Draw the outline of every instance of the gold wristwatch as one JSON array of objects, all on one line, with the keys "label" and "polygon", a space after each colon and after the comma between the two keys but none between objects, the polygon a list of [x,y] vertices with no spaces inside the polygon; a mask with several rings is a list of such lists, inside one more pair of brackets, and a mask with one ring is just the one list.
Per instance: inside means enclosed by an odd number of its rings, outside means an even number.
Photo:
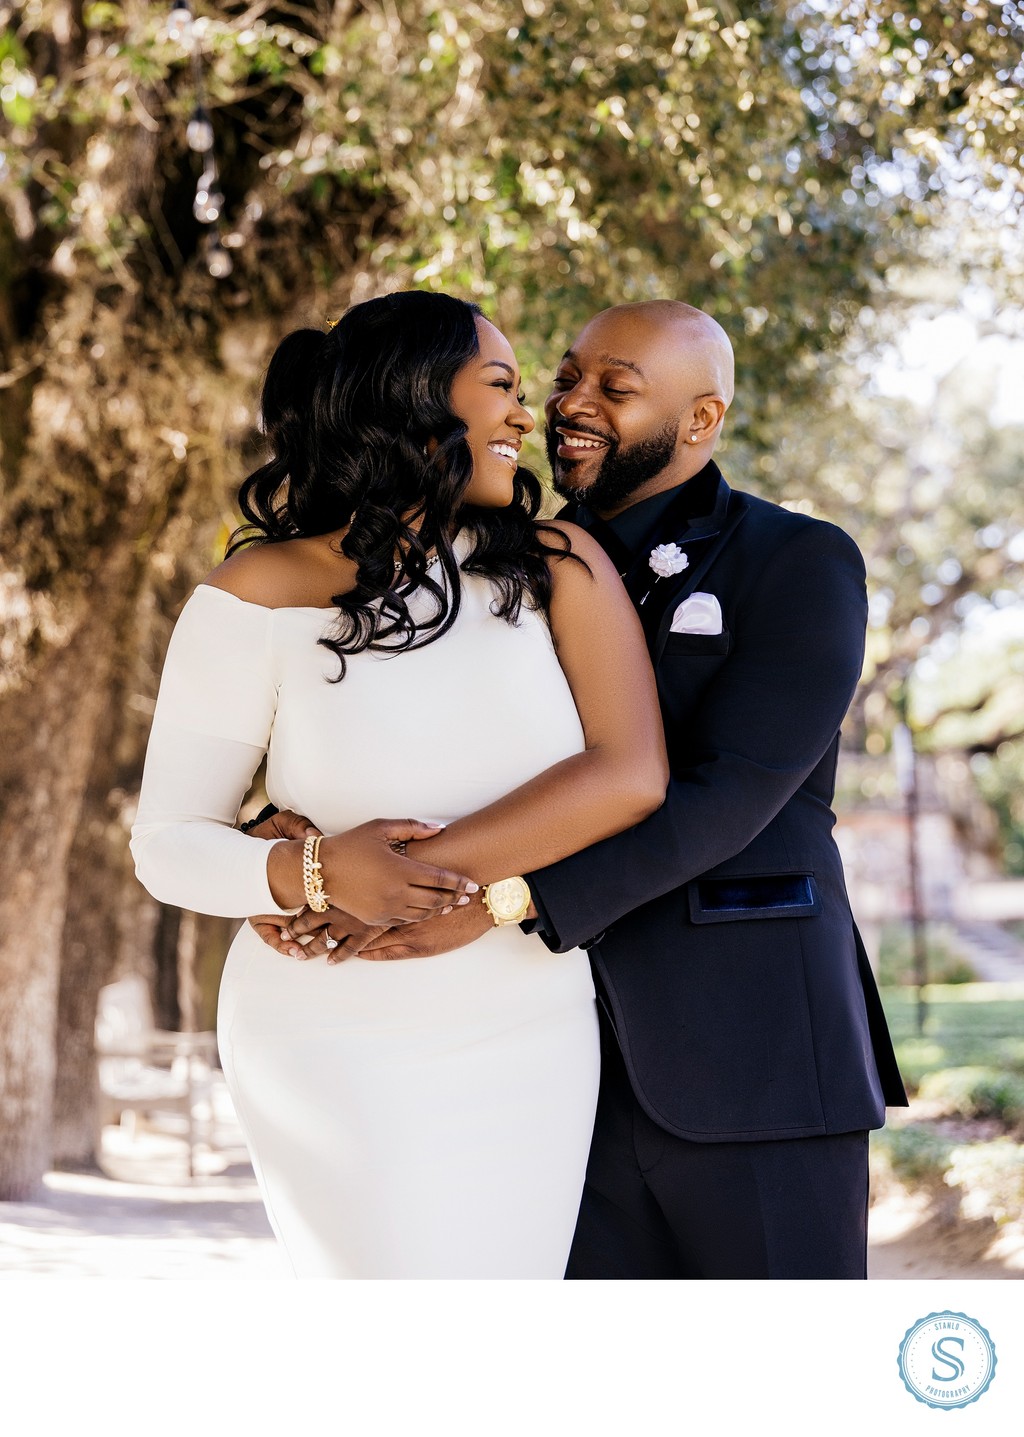
[{"label": "gold wristwatch", "polygon": [[484,905],[494,921],[495,927],[521,922],[526,916],[531,904],[531,895],[528,885],[522,877],[516,876],[497,881],[484,887],[481,894]]}]

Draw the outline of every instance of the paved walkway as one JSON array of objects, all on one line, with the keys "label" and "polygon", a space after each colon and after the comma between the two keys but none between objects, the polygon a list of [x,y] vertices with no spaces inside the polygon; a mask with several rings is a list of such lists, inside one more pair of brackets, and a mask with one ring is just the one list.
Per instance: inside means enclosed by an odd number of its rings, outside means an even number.
[{"label": "paved walkway", "polygon": [[[18,1204],[0,1202],[0,1280],[43,1278],[187,1279],[258,1280],[290,1278],[290,1271],[269,1228],[248,1162],[240,1145],[200,1154],[200,1174],[189,1184],[185,1171],[185,1147],[178,1139],[144,1131],[131,1139],[118,1128],[106,1129],[103,1156],[106,1174],[50,1173],[36,1201]],[[985,1253],[959,1247],[948,1231],[938,1231],[917,1198],[889,1193],[871,1209],[869,1274],[873,1279],[1024,1278],[1024,1238],[1000,1239]]]},{"label": "paved walkway", "polygon": [[1024,981],[1024,943],[999,924],[982,921],[959,921],[952,926],[955,942],[982,982],[1011,982]]},{"label": "paved walkway", "polygon": [[214,1152],[200,1151],[197,1178],[188,1182],[185,1145],[175,1137],[142,1131],[132,1138],[114,1126],[104,1132],[103,1173],[50,1172],[34,1202],[0,1204],[0,1279],[43,1277],[265,1279],[290,1277],[290,1270],[271,1231],[240,1137]]}]

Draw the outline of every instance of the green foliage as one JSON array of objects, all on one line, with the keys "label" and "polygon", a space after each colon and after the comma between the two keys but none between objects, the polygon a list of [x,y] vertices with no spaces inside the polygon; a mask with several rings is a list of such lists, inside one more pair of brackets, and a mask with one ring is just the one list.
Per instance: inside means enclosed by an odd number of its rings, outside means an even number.
[{"label": "green foliage", "polygon": [[1015,1125],[1024,1121],[1024,1074],[977,1066],[945,1069],[924,1075],[917,1094],[939,1114],[962,1116],[966,1118],[997,1118],[1009,1125]]},{"label": "green foliage", "polygon": [[[794,397],[814,381],[816,353],[836,344],[894,261],[914,256],[956,156],[970,156],[973,185],[997,192],[1017,155],[1016,119],[1007,97],[1020,52],[1012,12],[984,3],[954,12],[932,3],[831,3],[691,5],[532,0],[520,9],[495,0],[456,6],[420,0],[400,8],[373,2],[350,10],[299,2],[263,18],[242,5],[207,6],[195,25],[226,183],[230,232],[239,237],[236,273],[219,298],[275,301],[278,292],[261,268],[270,234],[286,215],[291,229],[315,235],[328,286],[357,268],[379,279],[465,290],[488,301],[499,320],[534,338],[526,358],[543,360],[597,306],[624,299],[677,294],[697,300],[728,323],[740,350],[741,419],[756,436],[783,383]],[[179,134],[194,99],[188,55],[167,31],[165,8],[93,3],[83,10],[85,59],[73,82],[54,83],[50,37],[55,5],[44,0],[24,9],[3,64],[17,131],[11,180],[27,193],[68,182],[78,201],[35,214],[67,265],[88,254],[124,280],[153,268],[202,261],[201,233],[178,211],[191,161]],[[155,139],[161,153],[145,195],[127,195],[144,224],[124,223],[123,163]],[[73,153],[46,143],[69,120],[80,131]],[[316,231],[313,216],[334,219]]]},{"label": "green foliage", "polygon": [[[679,295],[713,312],[733,337],[739,363],[725,461],[744,484],[847,525],[864,547],[883,620],[873,634],[867,681],[885,688],[968,599],[1004,584],[1010,538],[1022,526],[1019,433],[995,436],[955,375],[943,402],[943,446],[917,442],[918,413],[871,392],[868,348],[830,372],[831,355],[856,332],[866,346],[886,337],[886,306],[934,301],[913,287],[920,265],[942,264],[955,297],[962,267],[983,265],[989,284],[1009,288],[1017,274],[1020,42],[1020,7],[893,0],[733,0],[719,4],[553,0],[328,4],[299,0],[285,7],[197,4],[194,57],[168,26],[169,6],[86,3],[78,23],[56,0],[1,6],[0,93],[11,131],[0,168],[1,371],[19,376],[20,390],[0,391],[4,471],[16,470],[26,449],[33,388],[48,376],[55,341],[80,347],[82,370],[118,392],[126,368],[141,393],[154,369],[155,330],[209,388],[227,350],[252,356],[224,413],[245,407],[271,339],[293,323],[316,322],[387,286],[435,286],[476,296],[516,342],[532,402],[542,393],[552,360],[595,308],[622,300]],[[217,279],[209,271],[209,233],[191,209],[201,162],[184,141],[203,75],[225,203],[220,230],[233,270]],[[98,358],[89,303],[152,335],[141,363]],[[13,557],[43,590],[55,573],[72,574],[88,536],[70,531],[42,565],[15,541]],[[33,474],[18,501],[31,534],[35,501],[53,507]],[[198,455],[239,443],[241,422],[223,422]],[[192,436],[201,388],[168,428]],[[1005,542],[977,545],[996,507],[1004,515]],[[214,458],[205,479],[222,505],[227,476]],[[76,314],[71,336],[61,334],[53,309]],[[59,384],[80,391],[92,381],[62,373]],[[525,458],[543,468],[539,435]]]},{"label": "green foliage", "polygon": [[[865,725],[882,743],[869,751],[882,752],[895,719],[904,717],[909,692],[909,719],[922,750],[989,749],[1020,731],[1022,706],[1019,652],[956,652],[955,641],[965,624],[1011,603],[1021,588],[1024,522],[1024,493],[1018,481],[1024,459],[1024,423],[992,423],[999,374],[995,359],[960,332],[927,408],[879,391],[874,376],[895,333],[895,315],[863,311],[860,331],[834,369],[832,394],[810,420],[800,407],[778,424],[772,452],[750,453],[746,460],[775,498],[835,520],[855,535],[868,565],[871,605],[865,679],[880,701]],[[900,313],[900,322],[925,321],[960,299],[949,268],[933,273],[930,291]],[[1011,249],[1024,269],[1024,245],[1015,240]],[[973,333],[979,343],[987,325],[979,324]]]},{"label": "green foliage", "polygon": [[907,1123],[898,1125],[890,1125],[872,1134],[872,1157],[883,1161],[893,1175],[909,1185],[927,1181],[940,1181],[948,1166],[954,1143],[943,1137],[926,1123]]},{"label": "green foliage", "polygon": [[[1002,739],[993,752],[977,752],[972,756],[971,765],[979,790],[996,814],[1003,844],[1003,857],[1006,873],[1024,877],[1024,735],[1013,738]],[[990,709],[1000,702],[1000,694],[1005,694],[1004,688],[994,686],[991,694],[986,696],[985,707]]]}]

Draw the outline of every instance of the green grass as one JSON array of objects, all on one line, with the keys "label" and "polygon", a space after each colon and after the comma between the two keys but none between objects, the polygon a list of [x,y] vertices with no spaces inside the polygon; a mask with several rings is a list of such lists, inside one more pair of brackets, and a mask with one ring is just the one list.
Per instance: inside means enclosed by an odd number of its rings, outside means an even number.
[{"label": "green grass", "polygon": [[1024,983],[1000,984],[977,983],[946,985],[929,985],[925,988],[926,1018],[923,1034],[918,1034],[915,992],[901,988],[883,988],[882,997],[901,1070],[908,1087],[915,1092],[928,1074],[951,1068],[986,1068],[1024,1075]]}]

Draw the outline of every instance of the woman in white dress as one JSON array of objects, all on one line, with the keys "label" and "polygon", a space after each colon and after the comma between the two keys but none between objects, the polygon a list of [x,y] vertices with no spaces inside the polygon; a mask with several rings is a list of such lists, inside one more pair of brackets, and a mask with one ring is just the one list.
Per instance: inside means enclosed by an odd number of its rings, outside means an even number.
[{"label": "woman in white dress", "polygon": [[[457,920],[460,906],[503,896],[489,886],[549,863],[637,822],[661,804],[668,775],[655,687],[637,617],[603,551],[574,525],[538,522],[540,486],[516,461],[522,438],[532,427],[509,342],[473,306],[447,296],[405,292],[354,307],[328,333],[301,329],[279,345],[265,379],[262,416],[272,459],[243,484],[239,499],[250,526],[186,604],[172,636],[160,687],[132,844],[139,879],[161,901],[222,916],[294,913],[312,900],[357,935],[367,924]],[[217,1015],[222,1061],[271,1221],[299,1277],[562,1277],[582,1189],[598,1086],[598,1036],[593,985],[585,951],[556,955],[498,910],[493,928],[471,945],[421,961],[372,962],[372,954],[294,963],[242,926],[227,958]],[[272,802],[310,816],[323,840],[266,842],[234,829],[239,807],[264,756]],[[416,813],[417,821],[380,821],[386,813]]]}]

